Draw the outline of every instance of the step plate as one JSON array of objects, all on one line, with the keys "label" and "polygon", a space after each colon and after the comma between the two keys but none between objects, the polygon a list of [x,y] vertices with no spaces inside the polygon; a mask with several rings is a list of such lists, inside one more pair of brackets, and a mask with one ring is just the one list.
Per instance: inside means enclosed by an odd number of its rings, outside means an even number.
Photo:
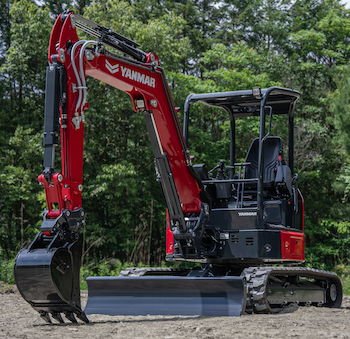
[{"label": "step plate", "polygon": [[85,310],[85,314],[128,315],[195,315],[218,316],[240,316],[245,307],[246,295],[245,280],[241,277],[199,277],[148,276],[144,277],[88,277],[88,301]]}]

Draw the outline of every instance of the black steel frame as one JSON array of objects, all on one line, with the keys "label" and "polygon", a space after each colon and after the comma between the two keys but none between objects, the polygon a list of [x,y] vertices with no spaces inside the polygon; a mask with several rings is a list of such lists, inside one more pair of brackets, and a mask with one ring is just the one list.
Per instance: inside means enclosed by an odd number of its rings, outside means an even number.
[{"label": "black steel frame", "polygon": [[[294,171],[294,111],[296,102],[300,96],[299,92],[291,89],[276,87],[272,87],[265,89],[261,89],[261,96],[254,96],[253,90],[211,93],[197,94],[190,94],[186,99],[184,109],[183,134],[188,146],[188,133],[190,110],[190,105],[196,102],[200,102],[210,106],[222,108],[228,113],[230,120],[230,166],[235,166],[235,119],[238,118],[252,116],[260,116],[258,173],[257,198],[258,211],[263,211],[264,198],[263,195],[263,181],[264,183],[263,172],[264,165],[263,158],[263,142],[267,136],[266,131],[266,109],[269,108],[269,113],[276,114],[287,114],[289,117],[289,138],[288,147],[289,149],[288,162],[292,175]],[[230,177],[233,183],[233,170]],[[262,218],[262,213],[257,214]],[[241,179],[238,181],[242,182],[245,180]]]}]

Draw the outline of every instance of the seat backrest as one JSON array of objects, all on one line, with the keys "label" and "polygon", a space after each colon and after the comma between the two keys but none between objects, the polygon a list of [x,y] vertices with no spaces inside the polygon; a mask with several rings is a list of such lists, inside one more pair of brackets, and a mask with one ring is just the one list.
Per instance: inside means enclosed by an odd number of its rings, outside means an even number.
[{"label": "seat backrest", "polygon": [[208,172],[206,168],[204,163],[202,164],[196,164],[192,166],[196,174],[200,179],[201,180],[209,180]]},{"label": "seat backrest", "polygon": [[[278,160],[279,151],[282,150],[282,141],[280,137],[267,137],[263,144],[264,174],[263,172],[264,183],[274,183],[275,179],[276,171]],[[244,177],[248,179],[258,177],[258,166],[259,144],[259,138],[253,140],[248,152],[244,162],[249,163],[251,165],[245,166]]]}]

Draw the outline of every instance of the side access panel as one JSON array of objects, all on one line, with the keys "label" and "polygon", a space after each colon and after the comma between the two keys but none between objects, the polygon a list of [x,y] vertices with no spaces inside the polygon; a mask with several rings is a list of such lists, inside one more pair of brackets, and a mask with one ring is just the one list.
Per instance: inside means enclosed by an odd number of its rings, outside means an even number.
[{"label": "side access panel", "polygon": [[287,231],[281,231],[281,249],[282,259],[297,260],[303,261],[305,260],[304,241],[304,235],[303,233]]},{"label": "side access panel", "polygon": [[88,277],[87,280],[89,293],[88,300],[85,310],[86,314],[129,315],[195,315],[218,316],[240,316],[245,307],[246,298],[245,277],[201,277],[147,276],[145,277]]}]

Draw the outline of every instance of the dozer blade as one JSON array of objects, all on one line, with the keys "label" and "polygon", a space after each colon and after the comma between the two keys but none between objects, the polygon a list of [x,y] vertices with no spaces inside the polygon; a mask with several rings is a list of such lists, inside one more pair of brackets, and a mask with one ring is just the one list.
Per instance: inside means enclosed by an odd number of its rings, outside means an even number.
[{"label": "dozer blade", "polygon": [[85,314],[130,315],[195,315],[218,316],[240,316],[245,307],[246,297],[245,279],[241,277],[187,277],[165,276],[147,276],[143,277],[87,277],[88,289],[88,301],[85,310]]}]

